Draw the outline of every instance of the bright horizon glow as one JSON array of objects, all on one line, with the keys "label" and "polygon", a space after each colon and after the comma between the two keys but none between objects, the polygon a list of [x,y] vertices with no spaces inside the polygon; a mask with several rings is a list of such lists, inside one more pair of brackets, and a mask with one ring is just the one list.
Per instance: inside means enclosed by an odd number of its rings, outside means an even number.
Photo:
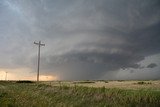
[{"label": "bright horizon glow", "polygon": [[[14,70],[6,69],[2,70],[4,69],[0,69],[0,80],[5,80],[6,74],[7,71],[7,80],[29,80],[36,81],[37,79],[37,73],[33,72],[35,73],[31,72],[26,71],[29,69],[14,69],[16,70],[12,69]],[[57,76],[49,75],[40,75],[39,77],[40,81],[51,81],[58,80],[58,77]]]}]

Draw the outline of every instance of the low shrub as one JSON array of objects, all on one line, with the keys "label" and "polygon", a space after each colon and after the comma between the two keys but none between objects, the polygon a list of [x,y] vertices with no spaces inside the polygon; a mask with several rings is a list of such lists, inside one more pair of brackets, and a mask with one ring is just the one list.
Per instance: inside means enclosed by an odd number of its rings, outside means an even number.
[{"label": "low shrub", "polygon": [[116,80],[119,82],[124,82],[126,80]]},{"label": "low shrub", "polygon": [[151,84],[151,82],[148,82],[140,81],[136,83],[142,85],[147,84]]},{"label": "low shrub", "polygon": [[35,82],[27,80],[23,80],[19,81],[16,81],[16,83],[35,83]]}]

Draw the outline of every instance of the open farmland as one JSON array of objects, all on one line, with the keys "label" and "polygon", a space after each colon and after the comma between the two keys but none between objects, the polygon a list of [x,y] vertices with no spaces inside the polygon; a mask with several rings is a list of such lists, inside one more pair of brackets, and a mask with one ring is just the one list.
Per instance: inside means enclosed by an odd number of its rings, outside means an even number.
[{"label": "open farmland", "polygon": [[74,85],[78,86],[93,87],[97,88],[99,87],[112,88],[127,89],[131,89],[135,90],[140,89],[145,89],[160,90],[160,81],[151,81],[153,80],[149,81],[122,81],[124,80],[112,81],[98,80],[96,81],[62,81],[46,82],[43,83],[54,86],[59,86],[63,85],[68,86],[76,86]]},{"label": "open farmland", "polygon": [[148,107],[152,106],[153,107],[159,107],[160,105],[160,81],[76,81],[72,82],[71,80],[70,82],[64,81],[46,82],[34,83],[36,82],[31,83],[15,82],[9,82],[1,81],[0,84],[0,107],[91,107],[89,106],[95,107],[116,106],[120,107],[129,106]]}]

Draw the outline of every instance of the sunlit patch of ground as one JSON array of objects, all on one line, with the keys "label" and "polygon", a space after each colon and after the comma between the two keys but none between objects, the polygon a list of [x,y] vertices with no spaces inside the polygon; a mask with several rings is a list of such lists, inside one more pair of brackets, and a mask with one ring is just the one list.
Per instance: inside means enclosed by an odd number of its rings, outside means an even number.
[{"label": "sunlit patch of ground", "polygon": [[[79,86],[94,87],[100,87],[113,88],[128,89],[149,89],[160,90],[160,80],[156,80],[152,81],[60,81],[46,82],[44,83],[49,84],[55,86],[65,85],[70,86],[75,86],[75,85]],[[139,82],[141,82],[144,84],[139,84]]]}]

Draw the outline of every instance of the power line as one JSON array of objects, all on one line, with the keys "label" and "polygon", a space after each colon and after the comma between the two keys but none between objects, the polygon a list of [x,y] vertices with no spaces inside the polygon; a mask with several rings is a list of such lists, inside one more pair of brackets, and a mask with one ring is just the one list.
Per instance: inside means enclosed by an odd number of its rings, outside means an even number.
[{"label": "power line", "polygon": [[39,43],[34,42],[35,45],[38,45],[38,62],[37,75],[37,83],[39,80],[39,72],[40,60],[40,48],[41,46],[45,46],[45,44],[41,44],[41,41],[37,42]]}]

